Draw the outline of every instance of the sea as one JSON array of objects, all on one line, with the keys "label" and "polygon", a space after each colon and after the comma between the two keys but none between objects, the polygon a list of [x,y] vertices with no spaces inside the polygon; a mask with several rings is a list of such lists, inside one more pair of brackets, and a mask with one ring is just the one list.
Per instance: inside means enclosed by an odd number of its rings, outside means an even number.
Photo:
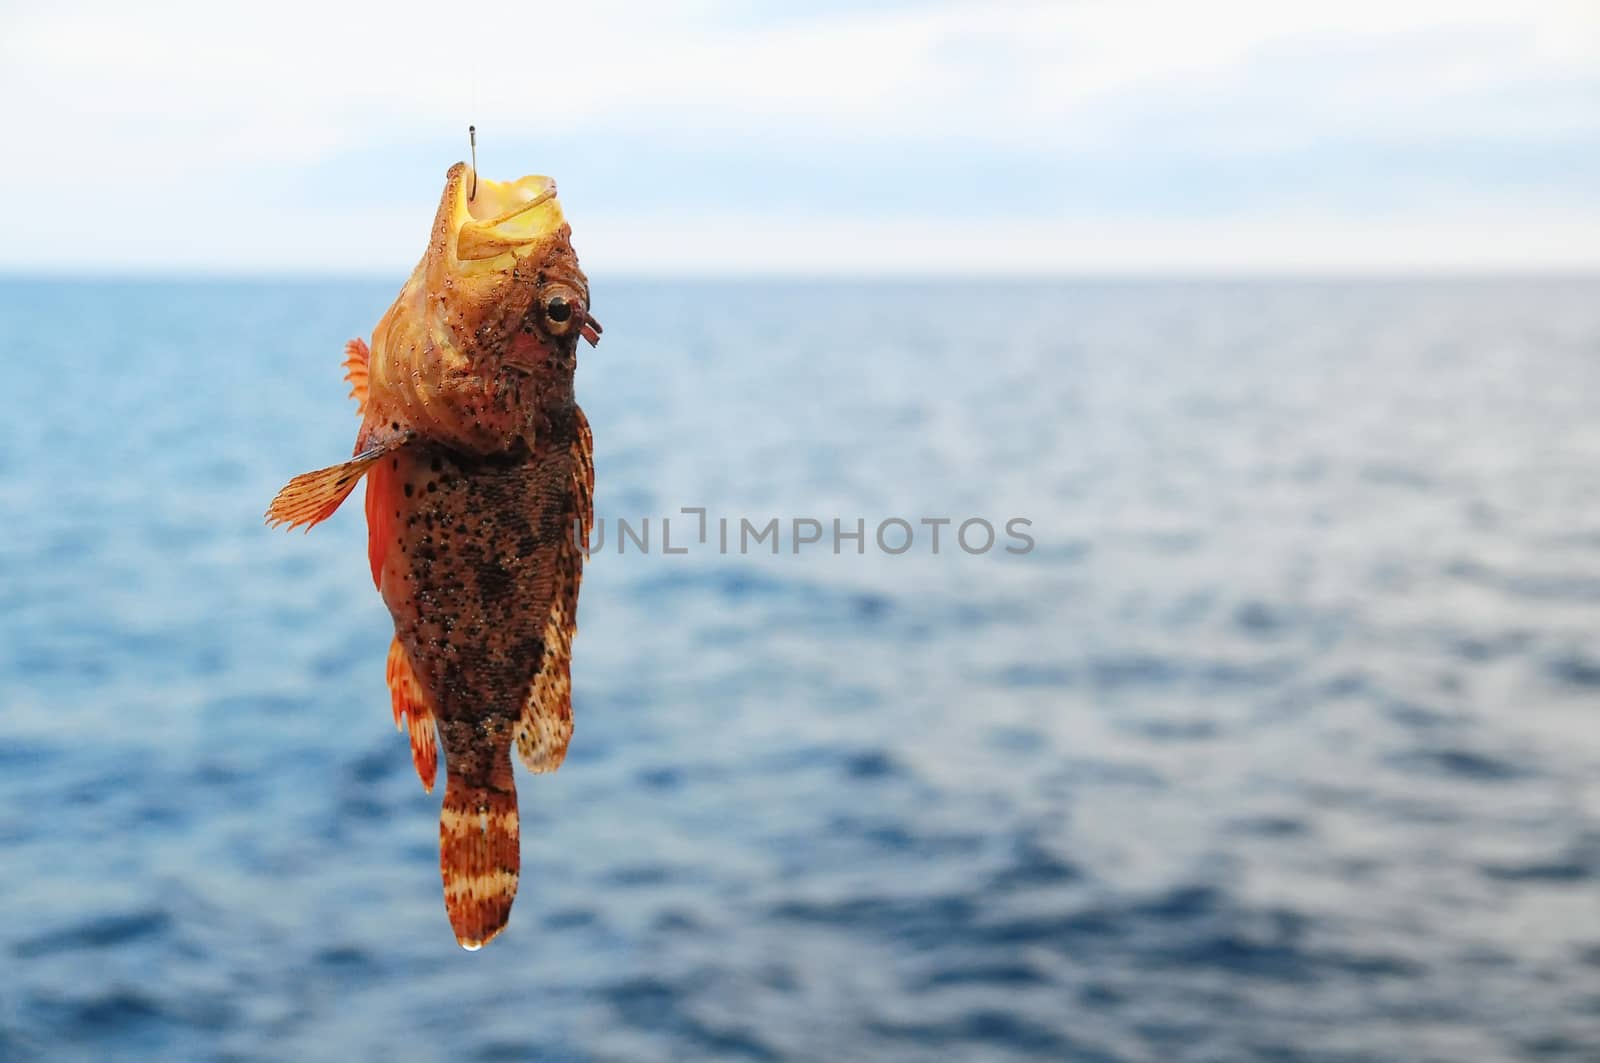
[{"label": "sea", "polygon": [[439,792],[424,794],[391,718],[383,667],[392,624],[370,581],[360,498],[307,534],[265,528],[262,511],[286,479],[349,456],[358,422],[339,369],[345,339],[370,332],[399,279],[9,278],[0,287],[0,1060],[693,1060],[1476,1061],[1600,1059],[1600,277],[595,281],[602,344],[580,351],[576,388],[595,435],[597,534],[582,587],[573,670],[576,733],[559,774],[520,777],[523,877],[509,928],[479,953],[456,946],[443,911],[437,858]]}]

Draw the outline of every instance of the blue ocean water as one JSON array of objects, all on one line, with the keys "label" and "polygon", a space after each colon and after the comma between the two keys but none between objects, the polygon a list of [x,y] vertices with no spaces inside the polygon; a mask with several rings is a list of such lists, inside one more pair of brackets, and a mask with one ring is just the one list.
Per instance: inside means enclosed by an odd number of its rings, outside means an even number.
[{"label": "blue ocean water", "polygon": [[[596,436],[597,509],[611,526],[584,579],[575,662],[576,738],[559,775],[521,779],[524,878],[508,932],[479,954],[456,948],[441,908],[436,795],[421,793],[382,685],[390,622],[369,581],[359,504],[305,536],[264,529],[263,507],[288,476],[347,456],[357,423],[339,374],[342,341],[370,330],[396,283],[0,280],[7,411],[0,436],[0,1059],[586,1059],[1579,1060],[1600,1052],[1600,280],[975,283],[596,283],[604,344],[580,353],[579,394]],[[780,554],[699,544],[681,507],[786,526]],[[790,547],[794,518],[866,526],[865,545]],[[969,555],[949,538],[970,517],[1001,529],[995,549]],[[614,521],[649,519],[652,550],[618,553]],[[873,529],[899,517],[918,534],[904,555],[878,549]],[[1009,519],[1028,519],[1033,551],[1006,553]],[[922,519],[950,518],[938,555]]]}]

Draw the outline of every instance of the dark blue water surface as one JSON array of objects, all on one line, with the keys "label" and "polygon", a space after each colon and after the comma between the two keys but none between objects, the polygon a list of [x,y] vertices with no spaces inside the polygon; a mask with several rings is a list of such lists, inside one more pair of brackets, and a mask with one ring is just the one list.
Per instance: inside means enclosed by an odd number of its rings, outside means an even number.
[{"label": "dark blue water surface", "polygon": [[[359,504],[305,536],[264,529],[264,504],[291,474],[347,456],[357,423],[338,369],[344,339],[369,331],[399,282],[0,282],[6,417],[0,421],[0,1059],[600,1059],[1579,1060],[1600,1055],[1600,280],[1001,284],[596,284],[605,343],[580,355],[579,394],[593,424],[605,542],[585,577],[575,663],[576,738],[559,775],[521,780],[524,878],[509,930],[477,955],[453,944],[437,876],[437,796],[421,792],[382,684],[390,621],[370,583]],[[724,555],[681,515],[662,555],[659,520],[689,505],[737,520],[866,521],[867,552],[821,546]],[[931,552],[923,518],[987,518],[1001,534],[989,553]],[[651,552],[616,554],[615,518],[652,520]],[[913,549],[893,557],[869,540],[893,516],[917,526]],[[1031,519],[1032,553],[1006,554],[1005,520]]]}]

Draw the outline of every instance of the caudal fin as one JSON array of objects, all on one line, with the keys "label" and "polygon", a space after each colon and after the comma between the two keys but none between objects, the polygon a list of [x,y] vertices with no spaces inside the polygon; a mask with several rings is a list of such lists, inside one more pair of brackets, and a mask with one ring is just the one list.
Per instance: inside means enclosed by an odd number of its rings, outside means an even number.
[{"label": "caudal fin", "polygon": [[459,945],[470,951],[480,948],[506,926],[517,889],[520,865],[519,824],[515,788],[504,790],[474,785],[454,774],[449,774],[441,812],[440,829],[441,872],[447,914]]}]

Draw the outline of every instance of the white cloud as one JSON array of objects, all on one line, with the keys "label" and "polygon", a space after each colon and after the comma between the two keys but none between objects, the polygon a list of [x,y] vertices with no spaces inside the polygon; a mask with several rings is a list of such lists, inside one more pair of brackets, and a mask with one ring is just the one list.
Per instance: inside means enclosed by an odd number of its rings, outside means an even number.
[{"label": "white cloud", "polygon": [[[974,151],[1032,152],[1049,159],[1087,152],[1137,152],[1157,128],[1166,148],[1205,152],[1279,153],[1349,139],[1402,144],[1451,139],[1506,153],[1522,142],[1600,142],[1600,11],[1593,4],[1418,0],[1309,5],[1273,3],[977,3],[773,21],[731,18],[721,5],[477,4],[464,17],[436,4],[370,3],[340,6],[290,0],[272,5],[167,4],[8,8],[0,48],[0,92],[13,151],[38,163],[0,170],[0,192],[15,204],[37,198],[43,171],[53,205],[120,197],[123,211],[11,212],[0,224],[0,260],[15,266],[98,257],[106,263],[327,264],[330,220],[300,189],[313,166],[398,145],[437,144],[441,170],[459,154],[466,120],[484,128],[487,161],[495,144],[569,132],[675,138],[689,154],[714,143],[720,165],[736,165],[741,142],[779,137],[848,168],[853,143],[957,140]],[[979,217],[894,221],[828,212],[795,221],[749,202],[696,220],[724,262],[775,261],[830,225],[872,234],[881,265],[920,260],[906,250],[957,234],[965,246],[1089,269],[1067,241],[1035,239],[1038,232],[1084,232],[1068,206],[1014,232]],[[1498,261],[1512,245],[1570,261],[1572,243],[1547,246],[1548,217],[1489,202],[1440,221],[1433,261]],[[370,209],[341,213],[336,224],[345,264],[387,264],[421,227],[410,202],[375,182]],[[1349,236],[1394,220],[1341,216],[1328,204],[1328,225],[1313,226],[1294,244],[1275,243],[1269,215],[1230,220],[1261,233],[1253,258],[1261,266],[1324,248],[1328,261],[1382,252]],[[1112,266],[1137,249],[1153,265],[1193,262],[1192,222],[1158,223],[1136,215],[1103,222],[1126,239],[1094,242]],[[617,235],[589,234],[628,266],[658,261],[647,234],[684,229],[684,219],[624,202],[606,205]],[[197,223],[174,239],[174,219],[234,217],[247,197],[250,232]],[[798,228],[781,243],[766,238],[762,222]],[[1588,219],[1594,203],[1561,206],[1568,217]],[[559,169],[536,158],[512,169]]]}]

